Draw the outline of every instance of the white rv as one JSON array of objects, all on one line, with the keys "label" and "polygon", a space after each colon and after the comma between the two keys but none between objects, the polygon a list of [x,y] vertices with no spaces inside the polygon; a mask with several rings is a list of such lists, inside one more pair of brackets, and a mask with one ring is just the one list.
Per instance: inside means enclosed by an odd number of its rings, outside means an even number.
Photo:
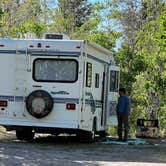
[{"label": "white rv", "polygon": [[4,126],[8,130],[16,130],[16,135],[19,140],[29,140],[33,139],[35,133],[40,133],[38,132],[55,134],[66,133],[76,133],[82,141],[89,141],[93,140],[95,134],[104,135],[108,125],[115,123],[115,110],[118,96],[119,76],[119,67],[115,66],[112,53],[104,48],[88,41],[74,40],[31,39],[33,40],[13,39],[0,39],[0,125]]}]

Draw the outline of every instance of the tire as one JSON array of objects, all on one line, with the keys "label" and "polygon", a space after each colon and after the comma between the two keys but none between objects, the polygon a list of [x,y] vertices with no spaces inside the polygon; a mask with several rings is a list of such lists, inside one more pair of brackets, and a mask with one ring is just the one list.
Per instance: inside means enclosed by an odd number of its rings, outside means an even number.
[{"label": "tire", "polygon": [[18,140],[24,140],[29,141],[33,140],[35,133],[31,131],[33,130],[29,129],[25,129],[23,130],[16,130],[16,136]]},{"label": "tire", "polygon": [[94,137],[95,139],[95,135],[97,130],[97,119],[98,118],[94,117],[93,121],[92,132],[94,133]]},{"label": "tire", "polygon": [[94,141],[93,137],[93,133],[89,131],[79,131],[81,132],[77,133],[77,136],[79,140],[79,142],[84,143],[92,143]]},{"label": "tire", "polygon": [[108,135],[106,131],[104,129],[103,131],[99,131],[99,134],[100,138],[106,138],[107,134]]},{"label": "tire", "polygon": [[92,126],[92,131],[80,131],[77,135],[80,142],[85,143],[93,143],[95,140],[96,129],[97,121],[96,123],[96,118],[94,118]]},{"label": "tire", "polygon": [[43,90],[37,90],[33,92],[27,97],[26,102],[26,108],[29,113],[34,117],[39,119],[44,117],[46,116],[52,111],[54,102],[53,103],[53,99],[49,93]]}]

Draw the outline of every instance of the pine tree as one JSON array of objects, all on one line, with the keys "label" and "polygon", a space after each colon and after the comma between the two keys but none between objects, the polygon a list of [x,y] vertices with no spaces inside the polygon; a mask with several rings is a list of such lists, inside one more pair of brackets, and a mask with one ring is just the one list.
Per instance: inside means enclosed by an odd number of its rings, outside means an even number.
[{"label": "pine tree", "polygon": [[64,18],[68,18],[69,17],[73,18],[74,22],[74,26],[77,27],[81,27],[84,23],[84,22],[88,20],[91,13],[91,4],[88,3],[87,0],[59,0],[58,3],[59,8]]}]

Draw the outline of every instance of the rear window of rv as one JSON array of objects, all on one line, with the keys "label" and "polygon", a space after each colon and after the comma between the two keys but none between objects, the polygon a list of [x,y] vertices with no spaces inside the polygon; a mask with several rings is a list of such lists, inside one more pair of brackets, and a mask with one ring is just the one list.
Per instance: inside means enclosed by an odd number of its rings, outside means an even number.
[{"label": "rear window of rv", "polygon": [[77,81],[78,75],[78,63],[76,60],[72,59],[50,59],[38,58],[40,59],[36,59],[33,64],[33,78],[35,81],[42,82],[72,82],[70,83]]}]

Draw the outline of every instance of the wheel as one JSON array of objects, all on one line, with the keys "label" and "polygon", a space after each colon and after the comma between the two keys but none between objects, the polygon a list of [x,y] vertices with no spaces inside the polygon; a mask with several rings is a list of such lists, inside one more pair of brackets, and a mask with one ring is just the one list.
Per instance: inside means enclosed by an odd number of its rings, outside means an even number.
[{"label": "wheel", "polygon": [[94,137],[93,134],[94,136],[93,132],[87,131],[80,131],[78,134],[77,132],[77,136],[80,142],[85,143],[92,143],[94,141]]},{"label": "wheel", "polygon": [[101,138],[105,138],[107,135],[107,133],[104,129],[103,131],[99,131],[99,135]]},{"label": "wheel", "polygon": [[92,129],[92,131],[80,131],[77,135],[78,137],[80,142],[85,143],[91,143],[95,141],[95,139],[96,129],[97,123],[96,116],[93,120]]},{"label": "wheel", "polygon": [[94,139],[95,139],[95,135],[97,130],[97,119],[98,118],[94,117],[93,122],[92,131]]},{"label": "wheel", "polygon": [[33,140],[35,133],[31,131],[33,130],[29,129],[25,129],[23,130],[16,130],[16,135],[17,139],[22,140],[30,141]]},{"label": "wheel", "polygon": [[54,102],[53,103],[53,99],[49,93],[43,90],[37,90],[33,92],[27,97],[26,102],[26,106],[27,110],[30,114],[36,118],[40,119],[41,118],[45,117],[46,116],[52,111]]}]

